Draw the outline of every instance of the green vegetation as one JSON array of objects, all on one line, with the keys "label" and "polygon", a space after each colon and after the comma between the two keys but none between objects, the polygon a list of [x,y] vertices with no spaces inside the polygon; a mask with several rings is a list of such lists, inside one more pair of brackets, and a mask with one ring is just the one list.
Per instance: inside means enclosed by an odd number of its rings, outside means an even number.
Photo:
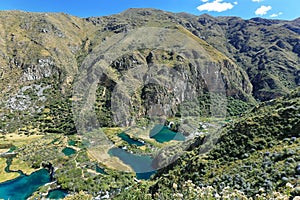
[{"label": "green vegetation", "polygon": [[[118,15],[82,19],[64,14],[46,13],[31,13],[15,11],[0,11],[0,35],[1,41],[0,72],[0,154],[0,181],[15,179],[19,174],[6,172],[7,162],[11,162],[10,168],[29,174],[42,167],[55,169],[54,177],[56,183],[42,187],[33,195],[32,199],[39,199],[51,189],[62,187],[72,194],[65,199],[88,199],[109,194],[110,198],[123,199],[245,199],[252,197],[256,199],[289,198],[300,194],[299,182],[300,170],[300,134],[300,100],[299,89],[287,96],[288,92],[300,85],[299,70],[299,28],[298,21],[267,20],[258,18],[246,20],[233,17],[222,17],[214,18],[208,15],[194,16],[182,13],[175,14],[151,9],[131,9]],[[72,97],[73,87],[80,76],[93,71],[94,65],[104,70],[98,65],[103,53],[100,44],[111,42],[109,38],[115,34],[134,31],[141,27],[148,28],[149,32],[139,37],[141,41],[148,39],[153,27],[179,32],[177,40],[193,39],[202,51],[179,54],[169,49],[156,49],[145,46],[137,50],[131,45],[132,52],[121,55],[106,68],[97,85],[94,106],[97,119],[105,135],[115,146],[127,148],[129,152],[145,155],[152,155],[157,160],[162,159],[170,165],[159,170],[151,180],[142,181],[136,180],[131,168],[116,158],[112,158],[107,154],[112,145],[106,144],[96,148],[88,148],[86,138],[76,135],[77,131],[72,110],[72,104],[83,99]],[[166,144],[161,144],[148,137],[149,130],[145,127],[157,116],[159,110],[161,115],[167,118],[166,126],[171,122],[175,122],[171,130],[193,136],[189,130],[184,131],[184,126],[192,125],[200,136],[182,144],[173,141]],[[140,147],[128,144],[116,135],[127,129],[126,133],[133,139],[142,139],[146,144]],[[117,106],[112,109],[113,98],[126,99],[127,107]],[[221,133],[214,138],[209,136],[212,130],[223,125]],[[67,156],[62,152],[66,148],[74,148],[74,154]],[[171,45],[158,35],[162,47]],[[7,151],[17,153],[13,158],[6,159]],[[117,90],[118,85],[130,85],[124,90]],[[101,166],[106,173],[98,173],[96,166]],[[183,153],[177,161],[173,160],[178,152]],[[153,155],[156,150],[166,146],[163,151]],[[220,81],[223,85],[215,85],[214,81]],[[202,153],[213,146],[209,153]],[[209,86],[220,86],[223,88],[215,88]],[[224,95],[217,94],[220,89]],[[181,46],[187,50],[190,46]],[[131,171],[124,173],[117,170]],[[196,60],[189,60],[194,56]]]},{"label": "green vegetation", "polygon": [[44,110],[41,114],[38,119],[38,121],[40,124],[39,128],[41,132],[46,133],[59,133],[67,135],[76,133],[75,122],[74,124],[73,117],[71,107],[71,102],[68,98],[66,99],[58,99],[51,102],[51,104],[46,106]]},{"label": "green vegetation", "polygon": [[[119,172],[109,169],[105,169],[105,173],[98,173],[96,169],[97,165],[102,166],[102,165],[90,159],[85,148],[80,149],[74,154],[67,156],[66,157],[62,151],[67,145],[70,138],[76,142],[77,146],[82,146],[80,143],[81,139],[74,136],[67,137],[54,134],[48,134],[48,135],[34,139],[26,140],[21,143],[17,143],[18,145],[15,151],[17,154],[15,158],[12,158],[12,162],[10,168],[12,170],[21,170],[25,173],[28,174],[43,166],[45,167],[50,165],[56,168],[54,177],[62,188],[74,193],[75,194],[80,193],[80,191],[85,191],[85,193],[95,196],[100,195],[105,195],[107,191],[111,193],[119,193],[134,182],[134,177],[132,173],[125,173]],[[9,180],[18,176],[18,173],[7,173],[3,170],[6,166],[6,159],[0,158],[2,171],[0,174],[4,181]],[[41,189],[34,194],[34,196],[39,197],[44,193]],[[49,189],[43,188],[47,191]]]},{"label": "green vegetation", "polygon": [[180,104],[180,109],[177,114],[179,117],[190,116],[199,116],[203,118],[216,117],[229,117],[241,115],[253,107],[255,104],[250,102],[246,102],[232,97],[228,97],[220,95],[221,94],[209,93],[205,92],[205,93],[197,98],[197,100],[189,102],[184,102],[181,106]]},{"label": "green vegetation", "polygon": [[28,163],[15,158],[12,161],[11,165],[10,166],[10,170],[12,171],[16,171],[21,170],[24,174],[29,175],[34,172],[36,171],[36,169],[28,165]]},{"label": "green vegetation", "polygon": [[[300,150],[299,146],[300,142],[299,138],[300,124],[299,114],[300,104],[300,89],[290,95],[259,106],[250,113],[228,124],[225,128],[213,149],[207,154],[201,153],[207,144],[198,146],[188,151],[174,163],[158,172],[154,178],[155,183],[148,185],[148,189],[144,190],[138,187],[120,197],[144,198],[147,194],[154,198],[166,198],[172,196],[175,198],[181,199],[187,195],[192,199],[192,195],[205,195],[204,199],[216,198],[215,192],[224,195],[225,189],[227,194],[233,193],[241,198],[256,197],[258,199],[270,198],[274,196],[292,196],[299,195],[299,172]],[[191,189],[187,188],[187,184],[192,185]]]},{"label": "green vegetation", "polygon": [[100,126],[108,127],[112,127],[114,124],[113,125],[111,106],[111,92],[113,92],[109,90],[113,89],[111,85],[107,87],[99,85],[97,90],[96,93],[95,111],[97,114],[97,118],[100,123]]}]

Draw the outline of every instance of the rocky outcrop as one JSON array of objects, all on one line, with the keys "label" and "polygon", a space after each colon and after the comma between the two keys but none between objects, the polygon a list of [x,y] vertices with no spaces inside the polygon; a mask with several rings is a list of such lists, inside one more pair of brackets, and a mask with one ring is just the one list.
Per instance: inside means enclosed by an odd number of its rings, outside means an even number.
[{"label": "rocky outcrop", "polygon": [[54,62],[54,61],[51,60],[51,58],[46,58],[44,59],[38,59],[38,63],[35,65],[26,66],[22,66],[23,72],[23,74],[21,78],[22,81],[31,81],[40,80],[44,78],[47,78],[55,76],[59,76],[60,73]]},{"label": "rocky outcrop", "polygon": [[[31,98],[18,94],[22,86],[39,85],[43,82],[57,92],[64,102],[74,92],[73,87],[83,69],[89,69],[86,63],[96,67],[102,60],[101,56],[96,54],[101,46],[115,36],[121,35],[125,37],[141,28],[147,29],[147,31],[133,38],[138,43],[153,40],[156,46],[147,45],[134,49],[134,42],[111,52],[120,54],[110,61],[105,76],[98,77],[99,83],[96,106],[97,118],[104,121],[102,125],[130,125],[138,123],[142,119],[148,120],[156,115],[161,117],[172,116],[179,112],[180,104],[191,101],[204,92],[213,92],[222,94],[246,101],[253,101],[251,94],[254,98],[265,101],[283,95],[300,84],[299,71],[299,19],[292,21],[270,20],[259,18],[246,20],[236,17],[214,17],[207,15],[196,16],[184,13],[175,14],[153,9],[130,9],[122,13],[115,15],[103,17],[93,17],[82,19],[64,14],[46,13],[30,13],[15,11],[0,11],[0,91],[0,95],[5,112],[16,111],[40,111],[41,104],[50,104],[53,98],[50,93],[43,94],[43,103],[33,104]],[[193,40],[193,45],[177,47],[173,41],[181,42]],[[159,28],[166,30],[155,38],[152,32]],[[176,32],[176,37],[165,38],[160,36]],[[168,49],[173,42],[172,50]],[[195,51],[192,46],[199,47]],[[86,62],[89,58],[93,62]],[[110,47],[107,43],[107,52]],[[120,85],[128,87],[123,89]]]},{"label": "rocky outcrop", "polygon": [[[202,16],[191,18],[182,18],[180,23],[196,35],[203,39],[230,58],[240,67],[244,69],[253,86],[253,96],[257,99],[264,101],[280,96],[286,93],[297,86],[296,80],[298,80],[296,72],[300,69],[298,60],[299,58],[298,46],[299,30],[299,24],[297,20],[291,21],[271,20],[260,18],[253,18],[249,20],[245,20],[235,17],[222,17],[214,18],[208,15],[200,15]],[[185,26],[188,21],[189,25]],[[270,82],[275,83],[270,85]]]},{"label": "rocky outcrop", "polygon": [[[145,118],[149,120],[161,120],[162,124],[167,117],[173,117],[180,112],[180,106],[186,105],[188,110],[185,109],[185,113],[192,113],[190,109],[194,110],[198,109],[189,105],[197,106],[198,98],[204,93],[209,93],[221,95],[227,95],[247,101],[251,98],[252,86],[246,74],[241,70],[229,59],[225,59],[221,62],[215,62],[213,61],[196,64],[182,55],[171,52],[160,50],[147,50],[145,49],[131,54],[125,54],[112,63],[111,68],[115,69],[118,80],[114,80],[116,76],[109,75],[105,75],[105,79],[101,78],[99,84],[103,88],[105,88],[106,94],[110,93],[110,103],[102,104],[105,108],[111,114],[110,118],[113,119],[115,125],[120,126],[131,126]],[[96,101],[104,102],[108,95],[102,95],[104,90],[101,88],[101,94],[96,95],[100,98]],[[108,80],[112,83],[107,86]]]}]

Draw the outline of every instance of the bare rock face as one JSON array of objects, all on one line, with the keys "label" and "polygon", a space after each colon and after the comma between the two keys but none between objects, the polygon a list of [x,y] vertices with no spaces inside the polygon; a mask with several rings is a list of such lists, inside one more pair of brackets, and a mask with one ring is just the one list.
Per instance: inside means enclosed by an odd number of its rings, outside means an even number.
[{"label": "bare rock face", "polygon": [[[175,54],[177,53],[160,50],[143,50],[130,54],[125,54],[112,63],[111,68],[116,70],[115,73],[119,76],[117,81],[114,77],[105,75],[105,79],[101,78],[99,84],[102,88],[97,101],[101,102],[105,102],[110,95],[108,102],[102,105],[110,114],[110,118],[116,126],[130,126],[134,125],[143,118],[159,120],[164,120],[169,117],[173,117],[180,112],[180,106],[197,104],[199,96],[205,93],[209,93],[221,95],[226,95],[241,99],[248,100],[251,98],[252,86],[246,74],[230,61],[225,59],[221,62],[208,61],[201,64],[194,64],[182,55]],[[195,108],[189,106],[187,113]],[[103,121],[103,113],[98,117]]]},{"label": "bare rock face", "polygon": [[12,111],[29,111],[30,113],[39,112],[44,108],[43,104],[47,99],[48,98],[44,94],[46,90],[50,89],[52,87],[49,85],[45,86],[33,84],[34,85],[24,86],[19,90],[17,94],[8,99],[6,106],[6,107]]},{"label": "bare rock face", "polygon": [[[54,98],[50,92],[45,94],[45,106],[51,103],[56,96],[60,96],[62,102],[66,102],[72,94],[72,89],[80,74],[86,59],[97,51],[100,45],[117,35],[124,34],[143,28],[160,28],[179,31],[184,37],[172,38],[168,41],[183,41],[188,38],[192,38],[206,53],[195,51],[180,53],[163,49],[171,44],[163,40],[158,43],[161,48],[145,47],[128,52],[134,43],[124,49],[127,53],[111,61],[106,76],[98,77],[99,81],[95,106],[98,119],[102,125],[118,125],[125,126],[137,124],[141,119],[162,118],[176,115],[180,110],[180,105],[193,101],[200,95],[208,92],[221,94],[245,101],[253,101],[257,99],[263,101],[281,96],[300,85],[299,46],[299,19],[292,21],[270,20],[259,18],[246,20],[236,17],[214,17],[207,15],[196,16],[184,13],[175,14],[152,9],[130,9],[122,13],[115,15],[103,17],[93,17],[82,19],[64,14],[46,13],[31,13],[15,11],[0,11],[0,97],[3,108],[9,108],[4,105],[11,105],[18,110],[23,109],[22,105],[33,105],[29,98],[16,98],[21,87],[39,85],[44,82],[56,92]],[[149,31],[135,38],[138,41],[148,40],[153,34]],[[95,65],[102,59],[97,57],[91,65]],[[28,109],[33,111],[39,109],[29,106]],[[72,105],[68,102],[68,111]],[[120,85],[126,86],[125,90]],[[190,57],[198,58],[191,60]],[[203,60],[198,63],[197,59]],[[195,101],[188,106],[194,105]]]},{"label": "bare rock face", "polygon": [[44,78],[48,78],[56,75],[57,76],[59,75],[59,71],[54,62],[54,61],[51,60],[51,58],[47,58],[45,59],[38,59],[38,63],[37,65],[25,66],[23,68],[23,74],[21,80],[24,81],[32,81],[39,80]]}]

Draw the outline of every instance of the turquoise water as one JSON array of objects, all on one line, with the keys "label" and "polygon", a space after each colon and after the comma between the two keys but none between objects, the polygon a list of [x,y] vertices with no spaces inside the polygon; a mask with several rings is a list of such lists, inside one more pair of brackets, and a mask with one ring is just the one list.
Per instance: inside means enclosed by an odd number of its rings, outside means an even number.
[{"label": "turquoise water", "polygon": [[41,169],[41,170],[35,172],[28,176],[22,174],[18,177],[17,178],[0,184],[0,199],[5,199],[5,200],[9,199],[14,200],[22,200],[27,198],[33,193],[41,186],[45,184],[50,182],[50,176],[49,172],[45,169]]},{"label": "turquoise water", "polygon": [[6,166],[4,170],[6,173],[12,172],[10,170],[10,166],[12,162],[13,157],[12,159],[12,157],[8,158],[6,160]]},{"label": "turquoise water", "polygon": [[120,148],[113,148],[108,151],[108,152],[110,155],[118,157],[121,160],[126,164],[132,167],[132,168],[136,173],[137,178],[140,179],[149,179],[151,175],[155,173],[156,172],[155,169],[153,169],[151,165],[153,159],[149,156],[144,156],[132,154]]},{"label": "turquoise water", "polygon": [[8,152],[10,153],[14,151],[15,149],[16,151],[16,146],[12,146],[9,150]]},{"label": "turquoise water", "polygon": [[118,135],[121,139],[125,141],[129,144],[131,145],[134,144],[138,146],[144,146],[145,144],[137,140],[133,139],[127,134],[123,132],[123,133],[118,134]]},{"label": "turquoise water", "polygon": [[73,146],[75,146],[76,142],[73,140],[68,140],[68,145]]},{"label": "turquoise water", "polygon": [[50,143],[52,144],[56,143],[60,138],[57,138],[55,139]]},{"label": "turquoise water", "polygon": [[54,189],[56,190],[52,190],[48,193],[47,198],[49,199],[53,199],[57,200],[58,199],[62,199],[68,195],[67,191],[60,189]]},{"label": "turquoise water", "polygon": [[107,174],[103,168],[100,168],[97,164],[96,167],[96,172],[103,174]]},{"label": "turquoise water", "polygon": [[66,156],[70,156],[76,153],[76,150],[72,148],[67,147],[62,150],[62,151]]},{"label": "turquoise water", "polygon": [[151,176],[152,175],[156,173],[156,171],[150,171],[150,172],[136,173],[137,180],[138,179],[142,179],[146,180],[150,178]]},{"label": "turquoise water", "polygon": [[184,135],[181,133],[177,133],[170,130],[165,126],[161,125],[155,125],[155,126],[150,132],[150,138],[153,138],[158,142],[162,143],[172,141],[170,140],[184,141],[185,139]]}]

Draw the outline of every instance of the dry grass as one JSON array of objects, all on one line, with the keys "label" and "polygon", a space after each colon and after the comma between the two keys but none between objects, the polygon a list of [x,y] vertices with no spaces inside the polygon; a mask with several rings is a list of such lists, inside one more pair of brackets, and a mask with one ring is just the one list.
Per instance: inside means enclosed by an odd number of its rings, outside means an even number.
[{"label": "dry grass", "polygon": [[[0,144],[11,144],[18,147],[28,144],[29,144],[33,141],[39,139],[44,136],[40,135],[32,135],[28,136],[20,134],[14,133],[3,135],[6,137],[0,141]],[[25,174],[28,175],[37,170],[30,167],[30,166],[23,161],[20,160],[16,158],[14,158],[10,167],[10,169],[15,171],[20,170]],[[6,166],[6,159],[4,158],[0,158],[0,182],[5,182],[3,181],[11,180],[19,176],[19,174],[14,172],[8,173],[7,174],[4,170]],[[10,149],[1,149],[0,152],[1,153],[7,152]]]},{"label": "dry grass", "polygon": [[3,153],[7,152],[8,150],[9,152],[9,148],[7,149],[0,149],[0,154]]},{"label": "dry grass", "polygon": [[108,153],[108,150],[112,147],[108,145],[107,146],[103,145],[100,146],[102,147],[97,147],[89,149],[88,150],[88,156],[89,156],[91,160],[96,160],[96,161],[101,163],[107,167],[113,169],[121,171],[129,172],[133,172],[133,169],[129,166],[123,163],[119,158],[115,157],[111,157]]},{"label": "dry grass", "polygon": [[119,136],[117,135],[123,131],[125,130],[121,128],[103,128],[103,131],[108,138],[115,143],[117,143],[121,142],[121,138],[117,137]]},{"label": "dry grass", "polygon": [[5,139],[1,140],[0,143],[1,144],[11,144],[15,146],[19,147],[23,145],[28,144],[35,140],[39,139],[43,137],[43,135],[38,135],[36,134],[28,136],[20,134],[15,133],[11,133],[11,134],[2,135],[5,136]]},{"label": "dry grass", "polygon": [[205,41],[196,36],[189,31],[185,28],[182,26],[179,25],[175,27],[182,33],[185,34],[195,40],[199,44],[203,47],[210,57],[210,59],[215,61],[218,62],[222,62],[223,60],[227,60],[233,63],[231,60],[219,51]]},{"label": "dry grass", "polygon": [[29,175],[37,170],[38,169],[34,169],[30,167],[27,163],[21,160],[14,158],[11,164],[10,169],[15,171],[20,170],[21,170],[24,174]]},{"label": "dry grass", "polygon": [[7,165],[6,164],[6,159],[4,158],[0,158],[0,183],[10,180],[17,178],[19,175],[19,174],[14,172],[10,173],[5,172],[5,170],[4,170]]}]

